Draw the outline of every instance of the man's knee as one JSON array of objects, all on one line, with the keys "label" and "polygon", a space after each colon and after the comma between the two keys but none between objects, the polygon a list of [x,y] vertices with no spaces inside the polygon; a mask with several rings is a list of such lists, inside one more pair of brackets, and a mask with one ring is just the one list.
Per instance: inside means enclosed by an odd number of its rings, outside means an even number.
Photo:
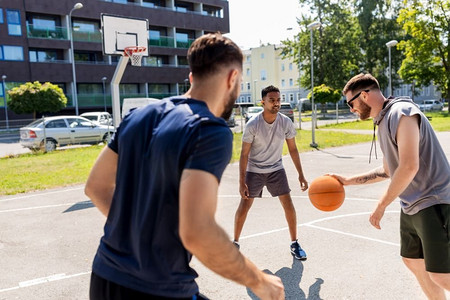
[{"label": "man's knee", "polygon": [[424,260],[422,259],[414,259],[402,257],[402,259],[404,263],[411,271],[415,273],[421,271],[425,271],[425,267]]},{"label": "man's knee", "polygon": [[244,213],[248,212],[248,211],[251,207],[253,203],[253,198],[243,199],[242,197],[240,203],[238,210],[239,212]]},{"label": "man's knee", "polygon": [[450,291],[450,273],[435,273],[429,272],[429,277],[430,275],[431,280],[441,287],[449,291]]}]

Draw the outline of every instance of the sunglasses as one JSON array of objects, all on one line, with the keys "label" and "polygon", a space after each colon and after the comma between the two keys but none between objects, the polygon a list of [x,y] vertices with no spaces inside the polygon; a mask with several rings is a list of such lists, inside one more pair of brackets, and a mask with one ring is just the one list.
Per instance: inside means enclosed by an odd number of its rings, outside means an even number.
[{"label": "sunglasses", "polygon": [[353,109],[353,105],[352,102],[358,98],[363,91],[367,93],[371,90],[369,89],[365,90],[359,92],[353,97],[348,101],[346,103],[349,107],[349,108]]}]

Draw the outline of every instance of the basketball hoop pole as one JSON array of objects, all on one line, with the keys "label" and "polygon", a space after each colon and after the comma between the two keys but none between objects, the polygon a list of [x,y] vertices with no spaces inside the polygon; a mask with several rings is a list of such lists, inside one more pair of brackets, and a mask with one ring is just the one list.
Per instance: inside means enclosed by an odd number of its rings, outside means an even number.
[{"label": "basketball hoop pole", "polygon": [[126,67],[130,57],[123,55],[125,56],[121,56],[117,66],[111,82],[112,107],[113,119],[113,126],[117,129],[121,121],[120,98],[120,94],[119,85],[123,75]]}]

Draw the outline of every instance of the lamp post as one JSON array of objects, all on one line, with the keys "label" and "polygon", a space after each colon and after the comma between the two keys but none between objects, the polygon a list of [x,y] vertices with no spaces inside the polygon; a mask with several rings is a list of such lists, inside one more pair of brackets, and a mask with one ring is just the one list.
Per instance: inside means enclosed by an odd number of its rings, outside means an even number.
[{"label": "lamp post", "polygon": [[73,97],[73,103],[75,106],[75,110],[77,116],[79,114],[78,109],[77,89],[76,84],[76,77],[75,64],[74,53],[73,42],[72,25],[71,16],[73,11],[79,9],[83,7],[83,3],[76,3],[69,13],[69,18],[68,23],[69,21],[69,26],[68,30],[70,42],[71,56],[72,67],[73,83],[73,87],[72,91]]},{"label": "lamp post", "polygon": [[313,30],[318,28],[322,25],[320,22],[316,21],[309,24],[307,27],[310,31],[311,56],[311,94],[312,114],[312,141],[310,145],[311,147],[316,148],[318,146],[315,141],[315,130],[316,116],[314,100],[314,94],[313,90],[314,86],[314,82],[313,75],[314,75],[313,68]]},{"label": "lamp post", "polygon": [[256,105],[257,99],[257,95],[256,84],[258,81],[256,78],[254,81],[253,79],[253,85],[254,93],[255,97],[254,98],[254,102],[253,100],[255,107]]},{"label": "lamp post", "polygon": [[392,94],[392,79],[391,62],[391,47],[397,46],[398,42],[397,40],[392,40],[385,44],[388,48],[389,58],[389,96],[393,95]]},{"label": "lamp post", "polygon": [[[301,93],[300,78],[301,66],[300,47],[300,37],[299,35],[298,48],[298,53],[299,57],[298,64],[298,70],[299,74],[298,75],[299,93],[298,103],[297,105],[299,112],[299,128],[301,131],[301,126],[302,118],[301,120],[302,107],[301,96],[300,98]],[[290,27],[291,28],[287,28],[288,31],[294,29]]]},{"label": "lamp post", "polygon": [[185,80],[184,78],[184,93],[188,92],[187,91],[187,82],[190,80],[186,78]]},{"label": "lamp post", "polygon": [[5,80],[7,77],[6,75],[2,75],[3,93],[4,99],[5,117],[6,125],[6,129],[9,129],[9,122],[8,117],[7,102],[6,89]]},{"label": "lamp post", "polygon": [[107,111],[106,104],[105,86],[105,82],[107,79],[107,77],[102,77],[101,81],[102,79],[103,92],[104,108],[105,113]]}]

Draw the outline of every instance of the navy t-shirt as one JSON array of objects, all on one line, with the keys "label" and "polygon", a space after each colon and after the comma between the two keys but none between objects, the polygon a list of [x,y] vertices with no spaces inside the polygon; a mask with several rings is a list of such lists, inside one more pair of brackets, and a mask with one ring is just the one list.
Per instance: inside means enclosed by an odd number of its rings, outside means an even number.
[{"label": "navy t-shirt", "polygon": [[170,98],[132,111],[125,117],[109,145],[110,149],[118,153],[118,164],[115,193],[98,250],[93,263],[93,272],[106,279],[126,287],[146,293],[169,297],[190,297],[199,291],[195,279],[198,275],[189,265],[192,255],[183,247],[179,234],[179,185],[183,169],[194,169],[206,171],[214,175],[219,181],[231,157],[232,147],[232,134],[224,120],[216,117],[210,112],[204,102],[185,98]]}]

